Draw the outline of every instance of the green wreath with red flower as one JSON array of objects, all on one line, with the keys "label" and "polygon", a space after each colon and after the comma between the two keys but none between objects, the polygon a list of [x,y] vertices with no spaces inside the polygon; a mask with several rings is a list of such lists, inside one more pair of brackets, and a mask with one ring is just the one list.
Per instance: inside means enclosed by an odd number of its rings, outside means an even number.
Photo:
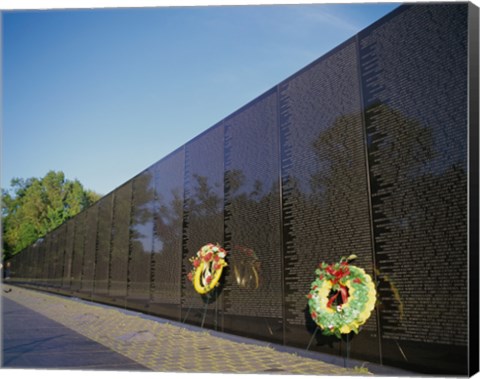
[{"label": "green wreath with red flower", "polygon": [[194,266],[191,272],[189,272],[187,276],[189,280],[193,282],[194,287],[197,292],[202,295],[206,294],[219,285],[219,281],[224,267],[228,265],[225,260],[227,253],[218,243],[217,245],[210,243],[203,246],[190,261]]},{"label": "green wreath with red flower", "polygon": [[337,263],[333,264],[321,263],[315,272],[317,278],[312,282],[310,291],[307,296],[311,317],[322,330],[323,335],[334,335],[340,338],[342,334],[347,334],[352,331],[358,333],[359,327],[367,321],[376,303],[376,293],[375,286],[370,276],[361,268],[348,263],[357,257],[353,255],[347,258],[343,258]]}]

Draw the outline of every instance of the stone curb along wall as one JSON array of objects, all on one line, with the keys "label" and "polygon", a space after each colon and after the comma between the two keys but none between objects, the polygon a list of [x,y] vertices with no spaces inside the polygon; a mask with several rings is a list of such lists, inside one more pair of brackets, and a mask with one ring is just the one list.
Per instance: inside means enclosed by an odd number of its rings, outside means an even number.
[{"label": "stone curb along wall", "polygon": [[[374,312],[359,334],[342,340],[317,334],[310,349],[433,374],[467,374],[478,370],[478,360],[469,360],[469,354],[478,350],[478,327],[468,320],[478,320],[478,310],[469,306],[469,293],[478,294],[478,283],[468,281],[478,265],[478,244],[467,232],[478,230],[478,190],[478,115],[478,86],[468,82],[478,74],[478,8],[468,3],[403,5],[156,163],[12,259],[12,282],[133,309],[209,328],[288,345],[306,348],[316,328],[307,311],[307,294],[317,266],[321,261],[334,262],[354,252],[359,258],[354,262],[374,278],[379,298]],[[229,253],[221,287],[210,297],[199,297],[186,277],[191,268],[189,259],[207,242],[220,243]]]}]

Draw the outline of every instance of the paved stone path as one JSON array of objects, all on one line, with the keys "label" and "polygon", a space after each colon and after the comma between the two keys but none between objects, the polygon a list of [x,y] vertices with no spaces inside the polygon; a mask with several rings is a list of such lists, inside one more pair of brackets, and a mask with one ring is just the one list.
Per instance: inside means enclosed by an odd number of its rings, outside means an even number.
[{"label": "paved stone path", "polygon": [[[85,337],[129,359],[129,362],[137,363],[148,370],[164,372],[217,373],[261,373],[327,375],[365,375],[364,371],[348,369],[313,359],[275,350],[271,347],[237,342],[211,335],[208,331],[196,331],[134,315],[112,308],[9,285],[3,285],[2,295],[7,299],[32,310],[80,335]],[[139,369],[134,364],[126,363],[133,369]],[[75,350],[76,346],[73,342],[69,348]]]},{"label": "paved stone path", "polygon": [[147,371],[146,367],[88,338],[83,336],[52,320],[3,296],[1,300],[2,310],[2,355],[1,364],[2,368],[13,369],[24,368],[46,369],[53,368],[58,369],[128,371]]}]

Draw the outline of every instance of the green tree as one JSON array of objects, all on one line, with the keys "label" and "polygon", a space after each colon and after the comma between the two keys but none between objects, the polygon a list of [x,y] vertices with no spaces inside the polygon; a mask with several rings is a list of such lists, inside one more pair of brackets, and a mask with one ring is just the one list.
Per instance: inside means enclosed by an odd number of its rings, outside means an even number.
[{"label": "green tree", "polygon": [[50,171],[42,178],[36,178],[22,179],[16,178],[12,180],[10,190],[2,190],[3,259],[7,259],[17,253],[60,225],[68,219],[72,217],[98,200],[101,196],[93,191],[85,189],[79,180],[67,180],[63,172]]}]

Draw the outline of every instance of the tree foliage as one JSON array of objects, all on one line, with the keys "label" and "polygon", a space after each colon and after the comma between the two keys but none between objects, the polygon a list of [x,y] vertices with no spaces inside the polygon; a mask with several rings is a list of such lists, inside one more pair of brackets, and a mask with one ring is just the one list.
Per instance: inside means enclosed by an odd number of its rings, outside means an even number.
[{"label": "tree foliage", "polygon": [[3,258],[7,259],[45,235],[99,199],[100,195],[90,190],[85,189],[79,181],[66,179],[63,172],[50,171],[42,178],[34,178],[24,179],[16,178],[12,180],[10,190],[2,190],[2,218],[3,240]]}]

